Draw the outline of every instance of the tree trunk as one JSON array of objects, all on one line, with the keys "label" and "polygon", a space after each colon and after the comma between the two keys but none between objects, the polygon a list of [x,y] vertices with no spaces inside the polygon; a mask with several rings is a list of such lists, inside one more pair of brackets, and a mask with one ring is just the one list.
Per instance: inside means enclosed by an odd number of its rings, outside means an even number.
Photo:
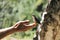
[{"label": "tree trunk", "polygon": [[49,3],[46,9],[47,13],[45,16],[44,22],[43,23],[42,30],[40,34],[41,36],[41,40],[60,40],[60,0],[51,0],[50,5]]}]

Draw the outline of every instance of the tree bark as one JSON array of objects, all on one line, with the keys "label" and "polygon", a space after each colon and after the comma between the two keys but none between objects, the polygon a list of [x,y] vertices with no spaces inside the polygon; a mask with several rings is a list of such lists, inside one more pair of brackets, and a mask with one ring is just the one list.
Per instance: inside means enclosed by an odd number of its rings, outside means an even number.
[{"label": "tree bark", "polygon": [[40,34],[41,36],[41,40],[60,40],[60,0],[51,0],[50,5],[49,3],[46,9],[47,13],[45,16],[44,22],[43,23],[42,30]]}]

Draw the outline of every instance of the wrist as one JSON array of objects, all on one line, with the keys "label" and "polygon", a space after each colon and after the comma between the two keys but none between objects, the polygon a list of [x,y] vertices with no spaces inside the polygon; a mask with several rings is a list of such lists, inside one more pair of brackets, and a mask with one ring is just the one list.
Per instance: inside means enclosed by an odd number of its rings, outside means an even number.
[{"label": "wrist", "polygon": [[11,28],[13,32],[16,32],[17,30],[13,25]]}]

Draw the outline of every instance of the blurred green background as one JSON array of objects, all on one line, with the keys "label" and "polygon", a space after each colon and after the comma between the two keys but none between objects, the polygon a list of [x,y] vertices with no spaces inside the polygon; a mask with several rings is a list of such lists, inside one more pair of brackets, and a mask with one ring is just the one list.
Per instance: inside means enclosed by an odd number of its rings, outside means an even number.
[{"label": "blurred green background", "polygon": [[[45,9],[47,4],[47,0],[0,0],[0,29],[9,27],[16,23],[16,22],[24,20],[28,20],[26,19],[30,20],[30,23],[33,23],[32,16],[33,14],[36,15],[36,16],[41,18],[42,9],[43,11]],[[29,30],[25,32],[20,32],[22,33],[19,32],[15,33],[10,36],[11,37],[19,39],[25,39],[23,38],[32,39],[36,31],[36,28]],[[40,4],[41,6],[41,9],[36,7],[39,7]],[[42,3],[44,5],[41,5]],[[7,40],[7,39],[6,38],[6,40]]]}]

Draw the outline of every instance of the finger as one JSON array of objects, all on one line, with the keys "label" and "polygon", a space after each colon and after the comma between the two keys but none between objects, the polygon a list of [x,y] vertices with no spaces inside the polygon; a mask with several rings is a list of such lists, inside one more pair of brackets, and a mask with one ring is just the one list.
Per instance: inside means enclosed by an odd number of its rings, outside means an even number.
[{"label": "finger", "polygon": [[24,20],[26,21],[20,21],[15,24],[25,23],[29,23],[29,20]]},{"label": "finger", "polygon": [[25,21],[20,22],[23,24],[24,24],[28,25],[30,21],[29,20],[25,20]]},{"label": "finger", "polygon": [[29,29],[30,28],[34,28],[36,25],[36,23],[33,23],[28,25],[23,25]]},{"label": "finger", "polygon": [[20,22],[25,24],[26,22],[26,24],[29,23],[29,20],[24,20],[26,21],[22,21]]}]

